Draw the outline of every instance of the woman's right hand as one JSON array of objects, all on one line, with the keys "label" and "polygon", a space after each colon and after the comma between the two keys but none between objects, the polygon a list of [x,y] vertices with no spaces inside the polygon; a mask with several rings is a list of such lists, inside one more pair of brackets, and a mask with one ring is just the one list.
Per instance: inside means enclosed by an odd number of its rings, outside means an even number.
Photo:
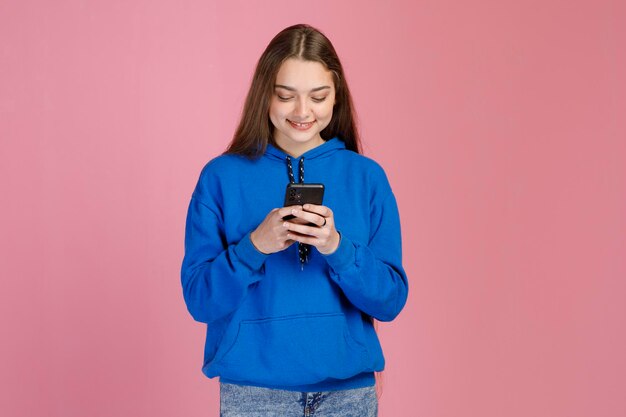
[{"label": "woman's right hand", "polygon": [[269,254],[281,251],[289,247],[295,241],[287,238],[288,232],[288,228],[284,226],[286,222],[283,218],[291,214],[294,208],[302,209],[302,206],[287,206],[289,207],[276,208],[269,212],[261,224],[251,233],[250,238],[256,249],[265,254]]}]

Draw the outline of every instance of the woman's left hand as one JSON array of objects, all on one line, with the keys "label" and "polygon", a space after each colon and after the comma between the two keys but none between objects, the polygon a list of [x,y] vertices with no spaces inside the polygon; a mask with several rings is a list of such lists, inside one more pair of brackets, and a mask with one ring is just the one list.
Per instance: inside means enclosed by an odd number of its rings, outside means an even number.
[{"label": "woman's left hand", "polygon": [[296,218],[315,225],[302,224],[291,221],[286,221],[285,224],[288,230],[288,238],[292,240],[311,245],[316,247],[320,253],[327,255],[332,253],[338,248],[340,240],[339,234],[335,228],[333,213],[331,209],[323,205],[305,204],[302,210],[295,208],[291,212]]}]

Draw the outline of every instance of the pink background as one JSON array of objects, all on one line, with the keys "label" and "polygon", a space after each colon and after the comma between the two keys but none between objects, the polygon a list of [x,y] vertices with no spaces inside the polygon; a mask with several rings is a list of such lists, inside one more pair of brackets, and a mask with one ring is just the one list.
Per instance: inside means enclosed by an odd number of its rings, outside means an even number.
[{"label": "pink background", "polygon": [[330,1],[59,1],[0,1],[0,87],[1,275],[0,414],[4,416],[218,416],[217,382],[201,375],[204,326],[191,320],[182,300],[179,278],[186,207],[202,165],[222,151],[232,135],[256,60],[273,35],[287,25],[306,21],[321,28],[333,40],[346,68],[360,117],[366,153],[385,166],[401,208],[406,269],[411,283],[409,302],[397,321],[379,326],[387,359],[380,415],[385,417],[626,416],[626,9],[624,1]]}]

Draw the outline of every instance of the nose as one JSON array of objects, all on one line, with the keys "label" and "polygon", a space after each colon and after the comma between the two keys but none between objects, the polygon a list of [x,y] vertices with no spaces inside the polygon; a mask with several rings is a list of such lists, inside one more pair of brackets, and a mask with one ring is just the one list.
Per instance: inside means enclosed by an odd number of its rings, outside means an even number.
[{"label": "nose", "polygon": [[304,119],[308,116],[308,111],[309,111],[306,98],[301,98],[297,100],[296,101],[295,107],[293,112],[295,116],[299,118]]}]

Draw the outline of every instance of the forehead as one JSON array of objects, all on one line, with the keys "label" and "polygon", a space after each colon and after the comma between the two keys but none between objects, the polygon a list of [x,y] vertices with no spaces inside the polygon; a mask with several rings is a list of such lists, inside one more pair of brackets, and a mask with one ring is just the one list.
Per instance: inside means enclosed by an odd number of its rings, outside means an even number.
[{"label": "forehead", "polygon": [[288,86],[302,91],[306,91],[323,86],[327,86],[334,87],[332,72],[327,69],[323,64],[315,61],[307,61],[294,58],[290,58],[283,62],[277,74],[276,80],[276,84]]}]

